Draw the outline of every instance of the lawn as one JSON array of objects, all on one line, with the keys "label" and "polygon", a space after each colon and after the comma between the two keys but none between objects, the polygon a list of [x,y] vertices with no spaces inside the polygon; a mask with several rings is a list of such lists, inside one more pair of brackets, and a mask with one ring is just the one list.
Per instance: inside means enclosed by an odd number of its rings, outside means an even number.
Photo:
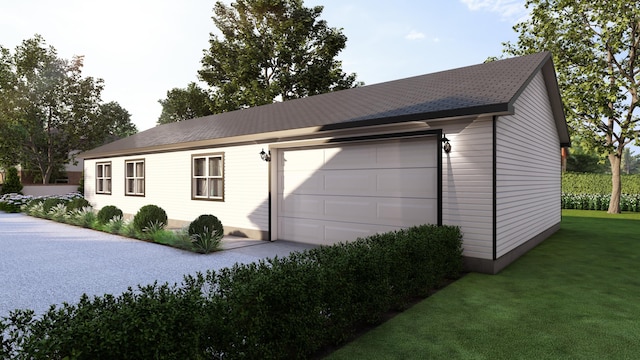
[{"label": "lawn", "polygon": [[592,211],[564,210],[561,230],[497,275],[470,274],[369,332],[330,355],[327,359],[614,359],[636,359],[640,353],[640,213],[613,215]]}]

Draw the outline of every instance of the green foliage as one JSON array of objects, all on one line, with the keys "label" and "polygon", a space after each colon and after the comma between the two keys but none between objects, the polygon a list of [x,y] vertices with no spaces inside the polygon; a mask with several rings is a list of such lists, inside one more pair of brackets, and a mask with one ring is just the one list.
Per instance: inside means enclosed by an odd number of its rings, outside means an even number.
[{"label": "green foliage", "polygon": [[305,8],[300,0],[237,0],[229,4],[219,1],[215,3],[213,20],[221,35],[211,34],[210,46],[202,60],[203,67],[199,72],[200,78],[212,87],[215,113],[272,103],[277,100],[284,101],[356,86],[355,74],[346,75],[342,70],[341,63],[334,58],[345,48],[347,37],[338,29],[328,27],[326,21],[319,19],[324,7]]},{"label": "green foliage", "polygon": [[309,358],[322,348],[343,343],[360,325],[380,323],[383,313],[393,308],[403,308],[413,297],[426,295],[428,290],[442,285],[445,278],[459,276],[462,264],[461,252],[462,236],[458,228],[426,225],[346,243],[322,247],[280,258],[269,259],[187,277],[180,286],[152,285],[131,289],[119,296],[107,295],[90,299],[84,295],[77,304],[65,304],[60,308],[53,308],[37,319],[30,310],[13,311],[9,317],[0,320],[3,358],[58,358],[71,357],[97,359],[117,358],[122,359],[298,359]]},{"label": "green foliage", "polygon": [[11,213],[16,213],[21,211],[27,204],[31,202],[33,198],[30,196],[21,195],[21,194],[10,193],[6,194],[0,196],[0,211],[3,211]]},{"label": "green foliage", "polygon": [[111,220],[117,217],[118,217],[122,218],[123,214],[122,210],[112,205],[107,205],[109,206],[105,206],[99,210],[97,215],[97,219],[100,224],[105,224]]},{"label": "green foliage", "polygon": [[65,199],[54,197],[49,197],[44,200],[43,205],[43,209],[45,213],[49,213],[52,209],[58,205],[62,205],[66,206],[66,204],[70,201]]},{"label": "green foliage", "polygon": [[224,235],[224,228],[220,220],[214,215],[206,214],[208,215],[201,215],[189,224],[188,233],[191,239],[195,251],[206,254],[217,250]]},{"label": "green foliage", "polygon": [[10,193],[22,194],[23,185],[21,184],[17,169],[14,167],[8,167],[5,180],[2,186],[0,194],[12,194]]},{"label": "green foliage", "polygon": [[[562,208],[567,209],[592,210],[608,210],[611,198],[611,180],[610,175],[600,174],[564,173],[562,179]],[[620,210],[636,212],[640,211],[640,175],[621,175],[622,185],[622,193],[620,199]]]},{"label": "green foliage", "polygon": [[531,11],[531,17],[513,27],[519,33],[518,42],[505,44],[505,52],[512,55],[520,55],[544,50],[551,51],[556,69],[566,116],[573,134],[579,137],[588,148],[608,157],[612,176],[611,192],[614,197],[608,212],[618,214],[617,199],[620,195],[618,176],[624,149],[638,139],[640,124],[638,120],[640,77],[636,76],[640,71],[638,31],[640,15],[640,2],[631,2],[620,0],[608,1],[546,0],[527,0],[526,5]]},{"label": "green foliage", "polygon": [[71,211],[84,208],[87,207],[91,207],[90,203],[84,198],[82,197],[78,197],[69,201],[66,205],[67,211]]},{"label": "green foliage", "polygon": [[[611,198],[610,195],[596,194],[562,194],[562,208],[565,209],[590,210],[607,210],[609,207],[609,203]],[[640,194],[633,195],[627,194],[622,194],[620,200],[620,211],[640,212]]]},{"label": "green foliage", "polygon": [[166,212],[161,208],[155,205],[144,205],[138,212],[134,217],[133,222],[134,227],[138,232],[142,233],[149,227],[153,226],[157,226],[163,228],[167,225],[168,219]]},{"label": "green foliage", "polygon": [[162,111],[157,123],[164,124],[197,118],[213,114],[212,108],[213,106],[212,101],[208,92],[200,88],[197,84],[192,82],[188,85],[186,89],[175,88],[167,92],[166,99],[158,101],[162,106]]},{"label": "green foliage", "polygon": [[101,93],[104,88],[103,79],[82,76],[83,56],[75,56],[70,60],[59,58],[56,49],[47,45],[42,36],[36,35],[32,38],[25,40],[12,52],[0,46],[0,131],[0,160],[6,163],[19,164],[33,172],[45,183],[49,183],[54,171],[70,161],[69,155],[76,151],[88,150],[103,143],[112,136],[113,132],[123,127],[135,128],[130,122],[128,113],[105,111],[114,106],[101,103]]},{"label": "green foliage", "polygon": [[[568,194],[592,194],[611,195],[611,176],[606,174],[593,174],[573,173],[567,172],[562,175],[562,192]],[[623,175],[621,177],[623,194],[640,194],[640,175]]]}]

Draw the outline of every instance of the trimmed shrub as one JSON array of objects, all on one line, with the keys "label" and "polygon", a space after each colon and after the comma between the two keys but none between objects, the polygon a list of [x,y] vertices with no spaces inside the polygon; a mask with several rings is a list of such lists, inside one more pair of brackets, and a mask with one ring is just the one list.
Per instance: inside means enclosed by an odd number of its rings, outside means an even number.
[{"label": "trimmed shrub", "polygon": [[107,295],[90,298],[84,295],[77,304],[66,303],[39,316],[28,310],[16,310],[8,317],[0,319],[0,358],[167,359],[297,359],[310,358],[322,348],[342,344],[362,325],[379,323],[385,311],[402,306],[417,296],[424,296],[429,290],[442,285],[447,277],[457,278],[462,265],[462,235],[457,227],[425,225],[307,251],[247,264],[237,264],[232,267],[186,277],[181,285],[151,285],[129,290],[118,296]]},{"label": "trimmed shrub", "polygon": [[201,215],[190,223],[188,230],[188,235],[202,234],[207,232],[209,233],[213,233],[222,237],[224,232],[223,226],[221,222],[216,216],[208,214],[209,215]]},{"label": "trimmed shrub", "polygon": [[[562,192],[570,194],[598,194],[602,195],[611,194],[611,174],[570,173],[567,172],[562,174]],[[640,174],[635,174],[631,175],[621,174],[622,194],[640,194]]]},{"label": "trimmed shrub", "polygon": [[54,207],[61,204],[66,206],[68,200],[52,197],[48,198],[46,198],[43,203],[43,210],[45,213],[49,213]]},{"label": "trimmed shrub", "polygon": [[81,197],[77,197],[69,201],[66,205],[66,207],[67,211],[71,211],[85,208],[86,207],[91,207],[90,203],[85,199]]},{"label": "trimmed shrub", "polygon": [[212,215],[201,215],[189,224],[188,232],[193,246],[196,251],[202,253],[208,253],[216,251],[224,234],[224,229],[222,224],[216,216]]},{"label": "trimmed shrub", "polygon": [[138,212],[134,217],[133,222],[135,229],[140,232],[144,232],[146,228],[153,227],[162,229],[167,225],[168,219],[166,212],[161,208],[155,205],[144,205]]},{"label": "trimmed shrub", "polygon": [[0,194],[9,194],[11,193],[22,194],[23,185],[21,184],[17,169],[14,167],[10,167],[7,169],[7,173],[4,184],[2,185]]},{"label": "trimmed shrub", "polygon": [[97,218],[98,222],[103,225],[107,223],[113,219],[117,217],[122,217],[123,215],[123,211],[118,208],[117,207],[112,205],[109,205],[102,208],[98,211]]}]

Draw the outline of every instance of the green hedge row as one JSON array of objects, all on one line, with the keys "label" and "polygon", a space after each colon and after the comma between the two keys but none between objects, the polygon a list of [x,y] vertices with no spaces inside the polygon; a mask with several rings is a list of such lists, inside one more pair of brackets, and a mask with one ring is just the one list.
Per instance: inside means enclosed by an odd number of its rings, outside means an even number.
[{"label": "green hedge row", "polygon": [[16,310],[0,321],[0,358],[48,359],[52,358],[101,359],[202,359],[207,358],[242,359],[299,359],[311,356],[326,347],[339,344],[350,338],[360,326],[379,323],[386,312],[392,309],[402,309],[416,297],[423,297],[444,283],[445,279],[458,277],[462,267],[462,235],[457,227],[439,227],[427,225],[390,233],[381,234],[352,242],[318,248],[281,258],[276,258],[186,277],[182,284],[172,286],[156,284],[132,289],[117,297],[107,295],[91,299],[85,296],[76,304],[53,307],[41,317],[36,317],[31,310]]},{"label": "green hedge row", "polygon": [[[611,174],[573,173],[564,173],[562,177],[562,192],[568,194],[598,194],[602,195],[611,194]],[[625,175],[621,175],[622,193],[627,194],[640,194],[640,175],[636,174],[632,175]]]}]

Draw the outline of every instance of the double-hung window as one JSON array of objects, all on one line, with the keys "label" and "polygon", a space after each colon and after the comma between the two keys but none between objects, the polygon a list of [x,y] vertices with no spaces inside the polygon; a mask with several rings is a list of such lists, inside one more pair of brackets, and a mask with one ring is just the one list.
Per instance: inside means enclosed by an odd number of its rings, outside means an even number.
[{"label": "double-hung window", "polygon": [[101,163],[96,163],[96,194],[111,194],[111,162],[105,162]]},{"label": "double-hung window", "polygon": [[224,201],[224,153],[215,153],[217,154],[195,155],[192,158],[192,199],[212,200]]},{"label": "double-hung window", "polygon": [[145,192],[145,164],[144,160],[126,160],[125,163],[125,195],[136,196],[144,196]]}]

